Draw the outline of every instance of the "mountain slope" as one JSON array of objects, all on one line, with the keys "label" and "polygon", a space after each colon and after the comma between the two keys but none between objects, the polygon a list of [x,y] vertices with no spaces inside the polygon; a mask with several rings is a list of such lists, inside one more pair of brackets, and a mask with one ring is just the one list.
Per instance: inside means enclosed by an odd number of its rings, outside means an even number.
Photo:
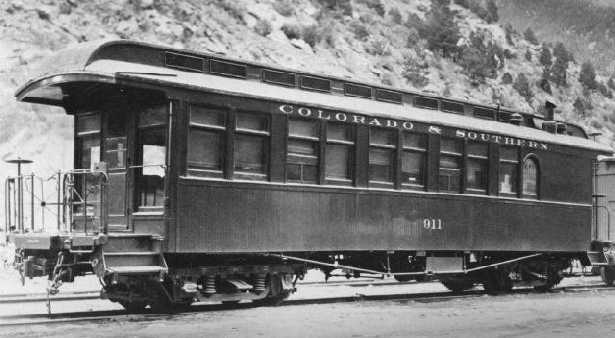
[{"label": "mountain slope", "polygon": [[[37,163],[30,168],[47,172],[56,167],[70,168],[72,163],[72,121],[60,109],[16,103],[12,95],[17,87],[30,78],[45,56],[70,44],[105,38],[127,38],[198,50],[218,52],[237,57],[280,65],[297,69],[331,74],[492,104],[496,103],[527,111],[537,111],[547,98],[556,102],[563,118],[603,132],[605,142],[612,142],[615,102],[596,92],[585,92],[578,81],[580,66],[571,61],[567,75],[569,86],[560,88],[552,85],[552,94],[548,94],[538,87],[543,68],[538,61],[541,49],[513,32],[507,41],[506,32],[498,22],[489,24],[469,9],[456,4],[451,4],[460,36],[457,46],[462,51],[480,36],[484,45],[496,46],[508,56],[492,55],[494,73],[478,80],[461,60],[464,55],[442,57],[440,52],[427,49],[429,45],[421,28],[430,17],[431,1],[327,0],[256,0],[187,0],[181,1],[159,0],[127,0],[78,2],[73,0],[0,0],[0,97],[3,103],[0,107],[0,159],[19,156],[33,158]],[[502,80],[505,73],[517,80],[522,73],[528,79],[530,95],[521,95],[513,84]],[[579,114],[573,107],[576,98],[581,98],[592,107]],[[3,172],[14,170],[1,163],[0,168]],[[606,84],[607,78],[598,76],[598,81]],[[532,62],[524,57],[529,52]]]}]

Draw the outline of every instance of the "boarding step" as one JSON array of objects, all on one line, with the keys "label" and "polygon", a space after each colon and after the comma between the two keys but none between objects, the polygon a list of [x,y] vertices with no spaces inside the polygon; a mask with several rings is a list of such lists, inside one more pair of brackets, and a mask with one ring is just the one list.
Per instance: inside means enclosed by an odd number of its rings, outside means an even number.
[{"label": "boarding step", "polygon": [[163,273],[168,271],[167,267],[157,266],[119,266],[115,267],[111,267],[106,270],[110,273],[116,273],[121,275],[142,274],[150,274]]},{"label": "boarding step", "polygon": [[592,266],[602,266],[609,265],[609,263],[606,256],[605,256],[604,252],[600,251],[589,251],[587,252],[586,253],[588,258]]},{"label": "boarding step", "polygon": [[127,266],[136,266],[153,265],[160,266],[162,258],[160,253],[155,251],[128,251],[124,252],[103,252],[106,267]]},{"label": "boarding step", "polygon": [[121,252],[132,251],[130,252],[141,251],[145,252],[152,251],[160,251],[163,238],[156,234],[140,234],[130,233],[122,234],[112,233],[107,236],[104,246],[104,251],[108,253],[111,252]]}]

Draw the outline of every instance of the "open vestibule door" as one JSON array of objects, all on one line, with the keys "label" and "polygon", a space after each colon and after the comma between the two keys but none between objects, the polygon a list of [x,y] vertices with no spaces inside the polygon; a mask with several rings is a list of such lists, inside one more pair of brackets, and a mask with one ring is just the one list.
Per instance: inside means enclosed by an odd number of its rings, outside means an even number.
[{"label": "open vestibule door", "polygon": [[[162,104],[138,107],[117,106],[106,109],[102,112],[77,115],[77,161],[79,169],[92,170],[101,167],[98,162],[103,161],[106,172],[106,203],[108,230],[113,232],[132,231],[131,220],[136,214],[160,214],[164,213],[167,145],[168,104]],[[87,195],[93,201],[94,191],[88,181],[79,185],[80,199]],[[94,215],[95,211],[88,211],[88,215]],[[80,208],[78,214],[83,214],[83,207]]]}]

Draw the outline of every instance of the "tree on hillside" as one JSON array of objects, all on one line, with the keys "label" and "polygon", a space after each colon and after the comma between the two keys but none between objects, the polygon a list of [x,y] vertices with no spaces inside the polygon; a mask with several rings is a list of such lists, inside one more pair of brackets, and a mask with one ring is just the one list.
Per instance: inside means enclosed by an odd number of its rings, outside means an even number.
[{"label": "tree on hillside", "polygon": [[587,61],[582,64],[580,73],[579,78],[579,82],[586,88],[591,90],[596,89],[598,84],[596,81],[596,75],[594,67],[590,61]]},{"label": "tree on hillside", "polygon": [[512,37],[513,34],[516,33],[514,29],[510,23],[508,23],[504,26],[505,32],[505,37],[508,44],[512,46],[515,46]]},{"label": "tree on hillside", "polygon": [[519,74],[513,85],[513,88],[523,97],[524,97],[527,102],[531,102],[530,101],[533,96],[528,79],[525,75],[526,74],[520,73],[522,74]]},{"label": "tree on hillside", "polygon": [[469,8],[469,5],[468,0],[454,0],[454,3],[460,6],[465,8]]},{"label": "tree on hillside", "polygon": [[498,21],[499,20],[498,9],[496,4],[494,0],[488,0],[486,5],[487,15],[485,19],[488,23],[493,23]]},{"label": "tree on hillside", "polygon": [[525,54],[525,58],[526,60],[531,62],[532,60],[532,55],[529,49],[527,49]]},{"label": "tree on hillside", "polygon": [[550,75],[550,80],[554,82],[558,86],[567,86],[567,71],[569,62],[571,59],[571,54],[567,50],[563,44],[564,43],[558,42],[553,50],[553,56],[556,58],[551,68]]},{"label": "tree on hillside", "polygon": [[524,32],[524,38],[529,42],[532,44],[537,45],[539,44],[539,42],[535,34],[531,28],[529,26]]},{"label": "tree on hillside", "polygon": [[538,83],[538,86],[545,92],[549,94],[552,94],[552,92],[550,84],[548,80],[543,77]]},{"label": "tree on hillside", "polygon": [[488,77],[494,79],[497,75],[497,70],[504,67],[505,53],[503,49],[493,41],[485,42],[485,36],[480,32],[474,31],[470,33],[468,45],[464,46],[461,52],[461,56],[459,63],[473,80],[483,80]]},{"label": "tree on hillside", "polygon": [[547,44],[543,43],[542,45],[541,52],[539,59],[540,63],[546,68],[550,68],[553,64],[552,59],[552,55],[550,50]]},{"label": "tree on hillside", "polygon": [[457,44],[460,38],[459,28],[455,20],[455,13],[450,8],[450,0],[432,0],[430,10],[426,17],[426,19],[420,30],[420,35],[426,39],[429,50],[440,52],[443,57],[450,57],[458,51]]},{"label": "tree on hillside", "polygon": [[593,108],[590,102],[587,100],[583,98],[579,97],[577,97],[573,104],[574,110],[580,115],[585,116],[585,114],[587,110],[591,110]]},{"label": "tree on hillside", "polygon": [[509,73],[507,72],[503,74],[502,77],[501,82],[502,80],[502,84],[511,84],[513,81],[512,75]]}]

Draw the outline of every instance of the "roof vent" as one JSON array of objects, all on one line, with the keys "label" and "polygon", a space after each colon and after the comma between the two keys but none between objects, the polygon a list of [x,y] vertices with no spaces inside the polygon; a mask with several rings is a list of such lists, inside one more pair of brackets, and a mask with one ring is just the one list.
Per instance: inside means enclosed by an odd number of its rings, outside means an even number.
[{"label": "roof vent", "polygon": [[331,88],[331,82],[327,79],[320,78],[308,76],[300,76],[300,87],[303,89],[313,90],[317,91],[330,92]]},{"label": "roof vent", "polygon": [[372,94],[372,90],[371,87],[363,86],[349,83],[345,83],[344,86],[344,91],[345,95],[352,96],[362,97],[367,98],[371,98]]},{"label": "roof vent", "polygon": [[459,114],[463,114],[464,112],[464,104],[450,101],[441,100],[441,110],[447,112]]},{"label": "roof vent", "polygon": [[264,69],[262,75],[263,81],[270,83],[294,87],[296,82],[296,77],[294,73],[290,73],[271,70]]},{"label": "roof vent", "polygon": [[200,57],[170,52],[165,52],[164,57],[165,66],[167,67],[200,72],[203,72],[204,68],[205,59]]},{"label": "roof vent", "polygon": [[438,100],[434,98],[425,97],[417,96],[414,101],[415,106],[431,109],[438,109]]},{"label": "roof vent", "polygon": [[506,122],[510,122],[512,114],[508,112],[503,111],[499,111],[497,115],[497,120],[499,121]]},{"label": "roof vent", "polygon": [[482,108],[478,107],[474,107],[473,110],[473,115],[478,118],[490,120],[494,120],[495,118],[495,110],[491,109]]},{"label": "roof vent", "polygon": [[377,89],[376,92],[375,96],[376,100],[384,101],[388,102],[397,103],[402,103],[402,94],[398,92],[390,91],[389,90]]},{"label": "roof vent", "polygon": [[521,124],[523,121],[523,117],[521,114],[517,113],[512,113],[514,114],[510,115],[509,120],[510,123],[516,125],[521,125]]},{"label": "roof vent", "polygon": [[243,78],[245,78],[247,73],[247,68],[245,65],[223,61],[217,60],[210,60],[210,72],[214,74],[218,74],[228,76]]}]

